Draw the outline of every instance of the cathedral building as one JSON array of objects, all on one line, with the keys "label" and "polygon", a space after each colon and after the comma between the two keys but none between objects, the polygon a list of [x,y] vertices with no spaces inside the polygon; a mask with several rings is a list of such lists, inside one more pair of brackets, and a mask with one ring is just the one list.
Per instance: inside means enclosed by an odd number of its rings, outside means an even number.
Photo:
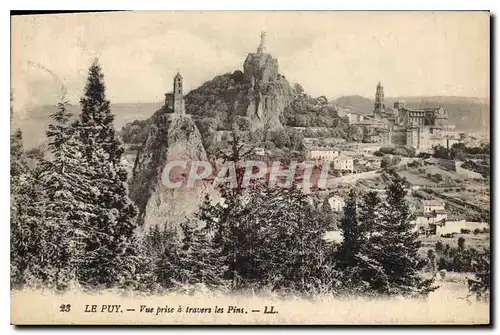
[{"label": "cathedral building", "polygon": [[447,121],[448,117],[445,110],[441,107],[429,108],[409,109],[401,105],[398,110],[399,112],[399,119],[403,126],[407,127],[424,126],[440,128],[445,126]]},{"label": "cathedral building", "polygon": [[[384,101],[384,86],[379,82],[376,88],[373,116],[368,118],[364,139],[365,142],[380,143],[386,144],[391,143],[397,145],[404,145],[412,147],[419,151],[431,151],[434,146],[438,145],[449,146],[450,140],[456,140],[456,135],[453,126],[448,124],[448,116],[444,108],[440,107],[410,108],[406,106],[405,102],[399,100],[395,101],[393,107],[386,108]],[[388,122],[388,126],[380,126],[383,121]]]},{"label": "cathedral building", "polygon": [[404,102],[400,101],[396,101],[393,108],[398,109],[397,126],[406,131],[406,145],[410,146],[420,151],[431,151],[433,146],[440,145],[447,147],[449,143],[448,138],[454,136],[454,126],[448,123],[448,116],[443,107],[421,108],[407,108]]}]

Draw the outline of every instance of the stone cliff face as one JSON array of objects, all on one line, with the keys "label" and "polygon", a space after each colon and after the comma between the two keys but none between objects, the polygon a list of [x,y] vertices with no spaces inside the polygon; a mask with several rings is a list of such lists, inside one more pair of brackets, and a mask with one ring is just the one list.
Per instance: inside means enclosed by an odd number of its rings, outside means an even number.
[{"label": "stone cliff face", "polygon": [[280,117],[286,107],[290,104],[294,97],[294,92],[287,80],[278,71],[278,60],[274,58],[269,54],[257,53],[249,53],[244,63],[244,77],[246,81],[251,83],[251,88],[249,89],[248,96],[249,103],[246,109],[246,116],[249,120],[251,129],[258,129],[262,128],[275,129],[281,128]]},{"label": "stone cliff face", "polygon": [[271,54],[249,53],[243,65],[245,78],[249,81],[254,80],[257,82],[267,82],[272,81],[276,79],[278,75],[278,59],[273,58]]},{"label": "stone cliff face", "polygon": [[281,128],[280,117],[286,107],[289,106],[294,97],[294,91],[284,76],[279,73],[278,60],[274,58],[269,53],[249,53],[243,64],[243,72],[239,70],[216,77],[186,95],[186,112],[198,118],[210,118],[217,124],[217,128],[230,130],[233,122],[245,124],[243,130],[252,130],[266,128],[271,130]]},{"label": "stone cliff face", "polygon": [[155,225],[176,227],[174,226],[197,210],[207,190],[202,187],[188,189],[184,188],[170,189],[163,185],[161,178],[166,162],[174,160],[206,160],[206,155],[202,143],[200,133],[189,115],[168,114],[161,110],[155,114],[149,127],[148,136],[144,144],[137,154],[130,183],[130,196],[135,202],[139,209],[139,221],[145,230]]}]

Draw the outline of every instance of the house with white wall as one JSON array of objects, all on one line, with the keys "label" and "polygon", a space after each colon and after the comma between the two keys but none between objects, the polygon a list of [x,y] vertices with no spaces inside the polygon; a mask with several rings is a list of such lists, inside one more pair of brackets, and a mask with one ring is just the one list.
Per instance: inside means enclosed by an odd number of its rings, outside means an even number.
[{"label": "house with white wall", "polygon": [[343,209],[345,205],[345,201],[339,196],[338,195],[334,195],[328,199],[328,201],[332,210],[335,212],[341,212]]}]

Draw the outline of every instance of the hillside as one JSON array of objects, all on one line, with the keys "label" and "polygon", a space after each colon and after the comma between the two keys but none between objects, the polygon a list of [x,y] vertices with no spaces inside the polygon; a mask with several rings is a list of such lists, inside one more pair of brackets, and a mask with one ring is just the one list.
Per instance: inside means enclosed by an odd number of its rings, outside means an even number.
[{"label": "hillside", "polygon": [[374,101],[370,99],[357,95],[351,96],[343,96],[336,99],[332,101],[332,103],[341,107],[345,107],[350,109],[354,113],[368,114],[372,114],[373,111]]}]

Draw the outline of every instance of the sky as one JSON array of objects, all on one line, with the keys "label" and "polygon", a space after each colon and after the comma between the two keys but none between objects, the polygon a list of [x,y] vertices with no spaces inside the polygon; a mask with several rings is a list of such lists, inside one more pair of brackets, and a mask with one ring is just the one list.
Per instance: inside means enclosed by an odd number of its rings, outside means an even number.
[{"label": "sky", "polygon": [[330,100],[345,95],[359,95],[373,99],[378,80],[384,85],[386,96],[452,95],[453,96],[489,97],[489,13],[483,12],[288,12],[123,12],[24,16],[12,18],[11,47],[11,78],[14,109],[20,111],[36,104],[56,104],[63,90],[70,103],[77,103],[82,94],[89,66],[94,58],[98,58],[104,73],[108,99],[113,103],[126,102],[159,102],[172,88],[173,77],[178,70],[184,77],[185,93],[219,74],[241,69],[247,53],[256,51],[262,30],[266,31],[266,50],[278,59],[280,72],[292,83],[298,82],[313,96],[326,95]]}]

